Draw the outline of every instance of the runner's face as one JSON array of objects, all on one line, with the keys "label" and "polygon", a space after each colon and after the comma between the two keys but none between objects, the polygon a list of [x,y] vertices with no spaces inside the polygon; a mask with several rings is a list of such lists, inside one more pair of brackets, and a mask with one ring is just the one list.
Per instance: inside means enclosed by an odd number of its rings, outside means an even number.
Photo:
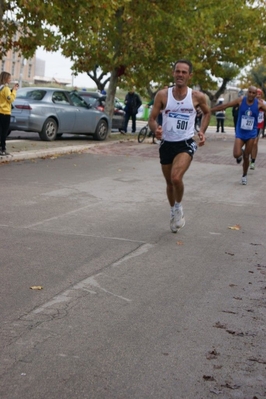
[{"label": "runner's face", "polygon": [[262,98],[262,93],[258,91],[257,94],[257,98],[260,99]]},{"label": "runner's face", "polygon": [[189,72],[189,67],[187,64],[181,63],[177,63],[179,64],[176,64],[173,74],[174,80],[177,87],[180,87],[187,86],[187,82],[188,82],[192,75],[193,74]]},{"label": "runner's face", "polygon": [[247,96],[248,100],[248,101],[252,102],[251,101],[253,102],[257,95],[257,89],[256,89],[252,87],[251,86],[248,90]]}]

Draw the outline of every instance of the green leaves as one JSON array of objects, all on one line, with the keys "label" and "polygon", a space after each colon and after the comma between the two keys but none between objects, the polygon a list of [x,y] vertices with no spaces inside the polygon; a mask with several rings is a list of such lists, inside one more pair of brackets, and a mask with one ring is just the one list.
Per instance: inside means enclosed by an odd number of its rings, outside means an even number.
[{"label": "green leaves", "polygon": [[[74,70],[80,72],[92,71],[97,64],[105,74],[124,68],[124,74],[118,74],[118,85],[126,87],[133,84],[140,89],[148,87],[152,81],[161,85],[170,84],[172,77],[171,65],[178,59],[187,58],[193,62],[194,68],[193,83],[201,86],[206,89],[210,89],[216,85],[216,78],[227,79],[229,70],[225,66],[230,64],[232,78],[239,69],[246,66],[263,53],[266,42],[266,15],[265,2],[261,0],[225,0],[221,3],[214,0],[114,0],[37,0],[32,0],[0,1],[1,34],[0,47],[2,54],[11,47],[19,48],[26,57],[32,55],[38,46],[42,46],[49,51],[61,48],[63,54],[74,61]],[[15,39],[15,33],[19,31],[19,36]]]}]

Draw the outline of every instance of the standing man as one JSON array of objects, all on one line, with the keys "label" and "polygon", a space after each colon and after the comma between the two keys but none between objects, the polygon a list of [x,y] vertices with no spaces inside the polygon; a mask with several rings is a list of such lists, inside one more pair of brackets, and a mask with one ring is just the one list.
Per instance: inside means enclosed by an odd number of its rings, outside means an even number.
[{"label": "standing man", "polygon": [[[221,133],[225,133],[224,128],[225,115],[225,111],[223,110],[216,112],[216,120],[217,124],[216,133],[220,133],[219,132],[221,126]],[[218,102],[218,105],[223,104],[224,100],[222,97]]]},{"label": "standing man", "polygon": [[[265,121],[264,120],[265,116],[265,112],[261,109],[259,109],[258,123],[257,128],[257,137],[255,138],[251,153],[251,158],[250,169],[254,170],[255,168],[255,163],[258,151],[258,143],[260,136],[260,135],[263,130]],[[257,97],[258,99],[262,99],[262,94],[263,94],[262,90],[258,88],[257,91]],[[265,100],[264,103],[265,104],[266,104]]]},{"label": "standing man", "polygon": [[128,121],[129,123],[130,118],[132,118],[132,133],[136,133],[136,116],[138,112],[138,108],[142,105],[142,102],[140,97],[137,93],[136,95],[134,88],[127,93],[127,94],[124,101],[125,105],[125,122],[124,131],[121,133],[127,133]]},{"label": "standing man", "polygon": [[[149,126],[151,130],[155,132],[156,139],[162,140],[160,147],[160,161],[163,173],[166,183],[166,191],[168,200],[171,208],[170,213],[170,229],[174,234],[185,225],[185,219],[181,203],[184,191],[183,176],[189,167],[197,146],[192,137],[194,136],[194,127],[196,112],[196,107],[199,105],[203,113],[202,123],[198,135],[200,139],[199,146],[205,145],[205,132],[208,126],[211,114],[203,93],[193,90],[187,86],[188,82],[192,76],[192,65],[190,61],[181,59],[175,63],[173,70],[174,86],[167,89],[162,89],[156,94],[154,104],[149,117]],[[157,118],[162,109],[163,125],[158,125]]]},{"label": "standing man", "polygon": [[[259,109],[266,111],[266,104],[264,104],[262,99],[257,99],[257,88],[253,86],[250,86],[246,96],[238,98],[225,104],[219,105],[211,109],[211,111],[216,111],[228,108],[233,107],[238,104],[239,108],[235,139],[233,151],[233,155],[236,159],[237,163],[240,163],[243,156],[243,173],[241,181],[243,185],[247,185],[247,173],[249,165],[249,159],[255,139],[257,136],[257,129],[259,113]],[[244,150],[241,148],[245,146]]]}]

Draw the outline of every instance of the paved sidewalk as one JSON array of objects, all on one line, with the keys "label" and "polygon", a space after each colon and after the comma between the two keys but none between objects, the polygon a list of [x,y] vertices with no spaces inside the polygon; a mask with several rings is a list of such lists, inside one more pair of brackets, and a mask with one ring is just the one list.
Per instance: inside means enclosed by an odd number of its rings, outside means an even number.
[{"label": "paved sidewalk", "polygon": [[[36,133],[30,140],[25,133],[26,138],[23,138],[23,132],[12,132],[12,136],[15,136],[7,139],[7,151],[12,155],[8,156],[0,156],[0,163],[4,163],[14,161],[18,161],[41,158],[52,157],[74,153],[84,152],[95,147],[108,146],[116,141],[137,141],[138,132],[134,134],[128,134],[124,135],[117,133],[112,133],[110,139],[102,142],[92,140],[90,137],[82,136],[72,136],[70,135],[51,142],[41,141]],[[207,139],[211,137],[226,140],[234,135],[234,128],[227,128],[225,133],[215,133],[215,126],[210,126],[206,133]],[[138,131],[139,131],[142,126],[146,125],[146,122],[142,121],[138,121],[137,126]],[[145,140],[145,143],[149,143],[149,140]],[[144,143],[138,145],[144,145]]]}]

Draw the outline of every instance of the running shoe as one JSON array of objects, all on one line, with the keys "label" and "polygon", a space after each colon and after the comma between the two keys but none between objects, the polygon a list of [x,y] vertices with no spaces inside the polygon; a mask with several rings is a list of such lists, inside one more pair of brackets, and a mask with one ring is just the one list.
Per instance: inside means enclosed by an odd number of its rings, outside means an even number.
[{"label": "running shoe", "polygon": [[170,220],[170,228],[172,232],[173,233],[177,233],[178,230],[176,226],[175,215],[171,215]]},{"label": "running shoe", "polygon": [[250,164],[250,169],[253,170],[255,169],[255,164],[256,163],[252,162]]},{"label": "running shoe", "polygon": [[247,185],[247,176],[242,176],[242,177],[241,181],[242,185]]},{"label": "running shoe", "polygon": [[176,209],[175,212],[175,222],[177,230],[178,230],[185,226],[185,220],[182,206],[179,207],[181,208]]}]

